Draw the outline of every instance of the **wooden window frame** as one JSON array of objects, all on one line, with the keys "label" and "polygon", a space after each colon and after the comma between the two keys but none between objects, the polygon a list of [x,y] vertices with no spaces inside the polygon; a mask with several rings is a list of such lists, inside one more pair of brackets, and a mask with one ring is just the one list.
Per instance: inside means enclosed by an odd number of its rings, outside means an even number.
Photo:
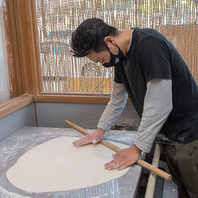
[{"label": "wooden window frame", "polygon": [[[89,103],[103,103],[107,104],[110,99],[110,94],[95,94],[61,93],[42,93],[41,86],[42,86],[40,64],[40,56],[39,43],[37,27],[36,9],[36,5],[35,1],[17,0],[18,7],[20,15],[19,17],[22,47],[23,61],[25,73],[25,78],[27,83],[26,86],[27,93],[34,95],[34,101],[51,102],[56,102]],[[30,67],[27,67],[29,63]],[[28,80],[27,78],[28,75]]]},{"label": "wooden window frame", "polygon": [[[41,89],[42,83],[41,78],[42,80],[40,66],[41,66],[40,57],[39,43],[36,18],[36,6],[35,1],[27,2],[23,0],[27,7],[26,8],[26,13],[29,14],[29,24],[32,28],[28,28],[30,37],[28,39],[30,46],[26,46],[25,52],[27,52],[26,49],[31,49],[32,47],[32,51],[31,55],[35,54],[33,58],[33,56],[28,58],[32,59],[32,63],[36,62],[31,66],[34,73],[33,81],[35,81],[34,86],[35,84],[34,100],[40,102],[38,101],[47,102],[59,102],[80,103],[108,103],[110,99],[110,94],[91,94],[69,93],[43,93]],[[25,28],[24,31],[24,35],[27,35],[26,30],[27,32],[27,28]],[[27,60],[22,61],[28,63],[30,62],[27,58]],[[26,18],[24,14],[23,20],[25,18]],[[17,0],[20,1],[21,3],[21,0]]]},{"label": "wooden window frame", "polygon": [[[8,12],[7,12],[9,20],[10,28],[10,42],[12,42],[13,50],[13,56],[14,60],[13,60],[16,71],[16,75],[17,93],[20,96],[25,93],[26,93],[25,88],[24,77],[22,59],[22,55],[20,47],[20,33],[18,23],[18,19],[17,10],[16,1],[8,0],[6,0],[7,8]],[[15,81],[11,83],[11,84],[15,82]],[[7,62],[9,62],[8,60]],[[11,98],[13,98],[12,96]],[[11,80],[12,82],[12,79]]]},{"label": "wooden window frame", "polygon": [[34,98],[33,95],[25,94],[23,95],[22,95],[16,98],[12,99],[10,101],[3,103],[5,104],[0,105],[0,119],[20,109],[34,102]]}]

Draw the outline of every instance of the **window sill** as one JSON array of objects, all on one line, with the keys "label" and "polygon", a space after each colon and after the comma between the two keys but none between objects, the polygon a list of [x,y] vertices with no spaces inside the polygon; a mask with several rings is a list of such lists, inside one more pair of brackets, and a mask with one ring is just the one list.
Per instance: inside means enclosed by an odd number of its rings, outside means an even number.
[{"label": "window sill", "polygon": [[[92,103],[103,104],[107,104],[110,100],[110,98],[111,94],[81,94],[69,93],[71,94],[65,93],[66,94],[60,93],[42,93],[38,95],[37,96],[35,101],[40,102],[60,102],[77,103]],[[132,104],[129,98],[128,97],[127,104]]]},{"label": "window sill", "polygon": [[20,109],[34,102],[34,97],[33,95],[25,94],[21,96],[20,96],[0,105],[0,119]]},{"label": "window sill", "polygon": [[36,101],[43,102],[60,102],[77,103],[108,103],[110,99],[110,94],[104,95],[106,94],[72,94],[68,94],[48,93],[41,93],[36,97]]}]

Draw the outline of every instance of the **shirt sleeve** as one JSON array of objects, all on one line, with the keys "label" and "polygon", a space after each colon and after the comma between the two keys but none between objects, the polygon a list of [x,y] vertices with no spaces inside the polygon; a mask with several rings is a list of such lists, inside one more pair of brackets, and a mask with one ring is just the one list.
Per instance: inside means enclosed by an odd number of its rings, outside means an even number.
[{"label": "shirt sleeve", "polygon": [[156,137],[169,115],[172,110],[172,81],[169,79],[153,79],[147,83],[147,90],[144,102],[144,105],[142,118],[137,133],[134,143],[137,147],[143,151],[148,153],[149,152]]},{"label": "shirt sleeve", "polygon": [[122,83],[118,83],[114,82],[113,85],[113,90],[111,96],[111,98],[102,115],[100,119],[97,127],[100,128],[104,129],[107,132],[109,132],[112,126],[118,118],[122,112],[126,104],[126,103],[128,96],[128,95],[124,86]]},{"label": "shirt sleeve", "polygon": [[145,77],[147,84],[150,80],[158,78],[159,79],[170,79],[172,78],[171,73],[171,62],[172,62],[170,50],[168,46],[164,40],[156,38],[157,37],[151,36],[144,39],[139,43],[138,48],[138,52],[139,62],[141,66],[141,68],[145,76]]}]

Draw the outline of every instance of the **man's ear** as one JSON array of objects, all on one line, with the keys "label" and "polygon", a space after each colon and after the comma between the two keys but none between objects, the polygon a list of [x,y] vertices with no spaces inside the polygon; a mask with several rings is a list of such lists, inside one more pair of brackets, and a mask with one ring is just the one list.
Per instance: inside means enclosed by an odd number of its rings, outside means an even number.
[{"label": "man's ear", "polygon": [[111,44],[115,46],[116,44],[116,42],[114,38],[109,36],[108,36],[104,38],[104,42],[108,45],[109,44]]}]

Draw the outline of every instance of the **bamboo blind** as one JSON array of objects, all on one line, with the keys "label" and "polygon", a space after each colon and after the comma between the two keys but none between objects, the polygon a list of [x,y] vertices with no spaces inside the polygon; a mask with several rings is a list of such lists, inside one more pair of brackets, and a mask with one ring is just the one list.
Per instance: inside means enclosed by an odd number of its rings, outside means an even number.
[{"label": "bamboo blind", "polygon": [[99,64],[92,63],[86,58],[75,58],[69,53],[71,34],[77,27],[81,23],[86,19],[94,17],[101,18],[110,25],[117,27],[119,29],[129,29],[136,26],[141,28],[148,27],[157,29],[168,37],[180,52],[190,69],[196,81],[198,82],[198,58],[197,54],[198,48],[197,30],[198,24],[198,17],[196,0],[163,0],[77,0],[36,0],[38,33],[40,45],[41,71],[42,71],[43,92],[49,92],[104,93],[110,93],[112,90],[112,84],[114,76],[113,68],[106,69]]}]

